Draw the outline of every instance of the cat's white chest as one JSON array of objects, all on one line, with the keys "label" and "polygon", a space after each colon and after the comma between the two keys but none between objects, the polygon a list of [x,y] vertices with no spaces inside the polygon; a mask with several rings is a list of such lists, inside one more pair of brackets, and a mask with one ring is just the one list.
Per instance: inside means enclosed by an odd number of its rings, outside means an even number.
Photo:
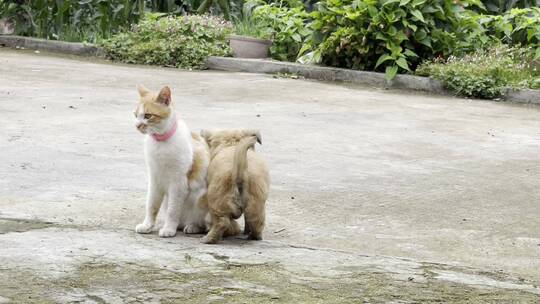
[{"label": "cat's white chest", "polygon": [[187,173],[191,165],[193,152],[190,143],[182,137],[183,134],[177,134],[166,141],[157,141],[150,137],[146,139],[145,147],[146,161],[151,174],[161,178],[171,178],[177,175],[183,175]]}]

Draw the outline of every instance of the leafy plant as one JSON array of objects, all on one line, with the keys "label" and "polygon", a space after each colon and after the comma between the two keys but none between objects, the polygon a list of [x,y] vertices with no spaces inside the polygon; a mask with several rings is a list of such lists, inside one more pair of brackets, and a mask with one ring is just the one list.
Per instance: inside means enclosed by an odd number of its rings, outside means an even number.
[{"label": "leafy plant", "polygon": [[240,15],[244,2],[243,0],[202,0],[196,11],[199,14],[203,14],[210,13],[213,8],[218,10],[223,16],[227,20],[231,20],[232,16],[236,16]]},{"label": "leafy plant", "polygon": [[232,24],[217,17],[193,15],[178,17],[155,14],[148,14],[138,25],[134,25],[131,31],[120,33],[103,42],[102,45],[110,59],[129,63],[150,64],[190,69],[205,69],[205,59],[209,56],[225,56],[231,54],[226,38],[232,31]]},{"label": "leafy plant", "polygon": [[150,8],[151,11],[156,12],[162,12],[170,14],[177,14],[186,13],[190,11],[192,2],[190,1],[174,0],[146,0],[146,6]]},{"label": "leafy plant", "polygon": [[521,9],[513,9],[503,15],[491,16],[471,16],[473,22],[478,22],[484,29],[487,34],[498,39],[502,42],[512,45],[526,45],[535,48],[535,54],[536,58],[540,59],[540,7],[533,7],[535,8]]},{"label": "leafy plant", "polygon": [[502,14],[514,8],[523,8],[536,7],[540,7],[540,0],[482,0],[483,5],[485,10],[489,13],[496,14]]},{"label": "leafy plant", "polygon": [[476,26],[462,16],[465,6],[478,5],[478,0],[463,1],[459,2],[450,0],[326,0],[319,3],[316,11],[311,13],[313,20],[311,26],[313,33],[301,49],[299,61],[306,63],[322,63],[326,65],[356,69],[385,71],[387,80],[393,79],[398,72],[409,72],[425,58],[442,57],[461,52],[470,47],[465,37],[477,30]]},{"label": "leafy plant", "polygon": [[530,49],[524,48],[510,47],[503,45],[484,50],[480,50],[462,57],[457,57],[451,56],[447,61],[439,60],[431,62],[427,62],[419,66],[416,72],[418,75],[431,76],[442,81],[446,87],[460,95],[471,97],[488,98],[495,98],[502,95],[506,87],[523,88],[540,88],[540,61],[534,59],[531,55]]},{"label": "leafy plant", "polygon": [[253,2],[249,5],[254,8],[252,10],[253,19],[258,25],[268,29],[273,37],[273,41],[270,50],[270,54],[274,59],[288,61],[295,61],[302,45],[304,39],[311,34],[310,30],[305,27],[309,16],[302,6],[296,6],[291,8],[287,7],[281,7],[274,4],[266,4],[259,2]]},{"label": "leafy plant", "polygon": [[242,12],[241,18],[234,18],[234,30],[237,35],[245,36],[262,39],[269,39],[271,36],[271,31],[265,26],[255,20],[252,16],[251,11],[247,10]]},{"label": "leafy plant", "polygon": [[137,22],[144,12],[145,1],[141,0],[134,1],[126,0],[36,0],[26,0],[10,1],[0,0],[0,14],[8,17],[15,25],[16,34],[49,39],[84,41],[94,42],[103,37],[107,37],[125,27],[129,27],[131,23]]},{"label": "leafy plant", "polygon": [[132,23],[137,23],[146,11],[162,12],[176,15],[185,14],[193,10],[193,6],[198,5],[198,0],[0,0],[0,17],[6,17],[16,24],[16,33],[20,35],[33,36],[41,38],[62,40],[95,42],[108,37],[124,29],[128,29]]},{"label": "leafy plant", "polygon": [[302,8],[302,7],[308,11],[311,11],[317,2],[320,2],[317,0],[258,0],[260,4],[268,4],[280,7],[284,7],[293,8],[299,7]]}]

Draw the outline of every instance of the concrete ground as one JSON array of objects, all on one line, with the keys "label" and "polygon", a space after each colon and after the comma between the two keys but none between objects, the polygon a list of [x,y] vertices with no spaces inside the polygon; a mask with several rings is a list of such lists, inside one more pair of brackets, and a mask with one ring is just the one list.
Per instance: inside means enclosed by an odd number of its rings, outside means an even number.
[{"label": "concrete ground", "polygon": [[[340,85],[251,74],[206,71],[200,72],[122,65],[4,49],[0,49],[0,303],[333,303],[540,303],[540,107],[509,104]],[[192,129],[248,127],[261,129],[264,143],[258,150],[268,161],[273,182],[267,209],[267,225],[262,242],[249,242],[237,237],[216,245],[200,245],[198,236],[179,235],[170,239],[133,233],[135,225],[143,219],[146,179],[141,136],[133,126],[132,111],[137,100],[136,83],[156,89],[165,84],[172,86],[176,110]]]}]

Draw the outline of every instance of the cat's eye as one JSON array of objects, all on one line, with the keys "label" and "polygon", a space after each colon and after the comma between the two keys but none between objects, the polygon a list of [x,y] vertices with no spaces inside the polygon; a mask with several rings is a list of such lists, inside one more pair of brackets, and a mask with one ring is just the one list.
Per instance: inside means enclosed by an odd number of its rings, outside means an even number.
[{"label": "cat's eye", "polygon": [[150,119],[152,116],[152,114],[148,114],[148,113],[144,115],[144,119]]}]

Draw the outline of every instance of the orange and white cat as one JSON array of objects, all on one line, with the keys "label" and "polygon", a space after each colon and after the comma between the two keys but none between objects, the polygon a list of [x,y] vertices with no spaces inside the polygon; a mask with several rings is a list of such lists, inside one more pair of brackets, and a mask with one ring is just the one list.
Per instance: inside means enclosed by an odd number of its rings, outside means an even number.
[{"label": "orange and white cat", "polygon": [[136,128],[145,135],[145,154],[149,175],[148,191],[146,206],[146,215],[143,222],[135,227],[136,233],[150,233],[155,225],[158,212],[163,201],[165,201],[166,214],[164,225],[159,231],[159,237],[171,237],[176,235],[178,229],[183,229],[184,233],[202,233],[206,232],[205,217],[208,211],[199,207],[198,201],[205,196],[207,186],[206,181],[207,169],[209,162],[209,153],[207,144],[199,135],[190,132],[184,121],[177,118],[171,104],[171,89],[165,85],[158,94],[153,93],[140,84],[138,88],[140,100],[134,113],[136,118]]}]

